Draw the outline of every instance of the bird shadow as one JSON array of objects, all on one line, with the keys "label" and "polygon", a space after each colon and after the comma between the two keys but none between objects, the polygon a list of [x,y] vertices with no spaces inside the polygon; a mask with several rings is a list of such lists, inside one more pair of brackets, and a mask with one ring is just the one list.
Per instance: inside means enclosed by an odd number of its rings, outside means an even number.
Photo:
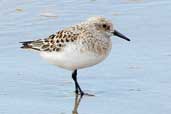
[{"label": "bird shadow", "polygon": [[78,112],[78,108],[83,97],[80,96],[82,95],[75,94],[75,98],[74,105],[73,109],[72,114],[80,114]]}]

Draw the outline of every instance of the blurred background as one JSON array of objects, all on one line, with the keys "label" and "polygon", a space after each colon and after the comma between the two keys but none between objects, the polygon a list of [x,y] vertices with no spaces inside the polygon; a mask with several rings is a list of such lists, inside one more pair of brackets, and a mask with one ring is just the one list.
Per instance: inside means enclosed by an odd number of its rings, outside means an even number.
[{"label": "blurred background", "polygon": [[75,98],[74,91],[74,84],[71,78],[71,72],[61,69],[49,64],[45,61],[36,53],[34,53],[20,49],[19,41],[32,40],[46,37],[65,27],[81,22],[92,16],[97,16],[99,15],[111,19],[117,29],[131,39],[131,42],[127,42],[121,39],[114,37],[112,38],[113,46],[111,53],[105,61],[93,67],[85,69],[79,70],[78,74],[79,81],[82,87],[85,91],[97,95],[94,97],[84,97],[81,102],[78,111],[79,114],[163,114],[171,114],[171,27],[171,0],[86,0],[82,1],[74,0],[68,0],[62,1],[58,0],[0,0],[0,114],[16,114],[20,113],[25,114],[71,114],[74,107],[74,102]]}]

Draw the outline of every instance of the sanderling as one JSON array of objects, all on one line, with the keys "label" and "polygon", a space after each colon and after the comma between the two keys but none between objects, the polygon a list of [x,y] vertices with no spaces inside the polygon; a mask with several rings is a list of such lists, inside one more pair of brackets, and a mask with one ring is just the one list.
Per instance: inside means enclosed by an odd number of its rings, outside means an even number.
[{"label": "sanderling", "polygon": [[97,17],[92,17],[81,23],[64,29],[57,32],[44,39],[37,39],[39,40],[20,42],[24,45],[20,48],[35,50],[39,52],[42,57],[50,63],[63,68],[65,69],[72,70],[72,79],[74,80],[75,86],[75,90],[76,94],[81,94],[81,96],[85,94],[82,90],[77,80],[77,70],[83,68],[92,66],[97,64],[104,60],[108,55],[111,49],[112,45],[111,36],[115,35],[128,41],[130,41],[131,40],[116,30],[115,29],[111,21],[103,17],[99,16]]}]

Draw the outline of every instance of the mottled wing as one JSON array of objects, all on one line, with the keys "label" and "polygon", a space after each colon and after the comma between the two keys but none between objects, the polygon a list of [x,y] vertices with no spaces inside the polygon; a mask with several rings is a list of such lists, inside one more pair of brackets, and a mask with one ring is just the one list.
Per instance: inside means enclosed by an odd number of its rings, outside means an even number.
[{"label": "mottled wing", "polygon": [[73,42],[78,39],[79,34],[69,30],[62,30],[58,32],[49,36],[48,38],[44,39],[34,40],[36,41],[32,41],[20,42],[24,45],[20,48],[29,48],[39,51],[48,51],[50,52],[55,51],[59,51],[63,49],[66,45],[68,43]]}]

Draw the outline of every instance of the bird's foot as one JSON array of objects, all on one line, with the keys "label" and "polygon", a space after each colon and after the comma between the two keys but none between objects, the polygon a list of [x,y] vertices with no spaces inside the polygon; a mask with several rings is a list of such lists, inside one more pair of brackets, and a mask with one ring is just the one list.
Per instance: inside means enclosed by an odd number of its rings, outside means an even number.
[{"label": "bird's foot", "polygon": [[82,90],[81,92],[75,91],[76,94],[82,96],[80,97],[87,96],[95,96],[95,95],[87,93],[84,93]]},{"label": "bird's foot", "polygon": [[95,96],[95,95],[87,93],[84,93],[85,96],[91,96],[89,97],[94,96]]}]

